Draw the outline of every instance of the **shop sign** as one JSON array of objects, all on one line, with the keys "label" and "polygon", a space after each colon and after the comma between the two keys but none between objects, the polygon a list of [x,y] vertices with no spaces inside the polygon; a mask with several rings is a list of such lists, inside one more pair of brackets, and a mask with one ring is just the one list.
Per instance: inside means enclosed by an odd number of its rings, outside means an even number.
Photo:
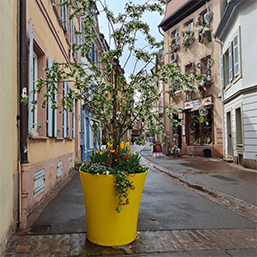
[{"label": "shop sign", "polygon": [[189,109],[199,107],[202,105],[206,106],[212,104],[212,97],[210,96],[208,97],[207,97],[203,99],[199,99],[192,101],[185,102],[185,106],[184,109]]},{"label": "shop sign", "polygon": [[178,109],[178,118],[179,120],[183,120],[183,113],[182,109]]}]

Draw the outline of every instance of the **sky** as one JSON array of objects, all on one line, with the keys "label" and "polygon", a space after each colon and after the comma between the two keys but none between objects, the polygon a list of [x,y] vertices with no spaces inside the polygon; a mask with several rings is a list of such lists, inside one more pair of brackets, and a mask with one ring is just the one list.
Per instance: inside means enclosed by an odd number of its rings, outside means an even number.
[{"label": "sky", "polygon": [[[150,13],[145,13],[143,17],[144,21],[145,21],[149,24],[150,28],[151,34],[152,35],[159,41],[163,40],[163,36],[159,33],[158,26],[161,22],[164,16],[160,16],[158,13],[154,13],[152,12]],[[109,9],[112,10],[115,15],[115,16],[119,13],[124,13],[123,9],[127,0],[101,0],[107,4]],[[99,19],[99,23],[100,31],[104,34],[107,41],[109,44],[109,40],[108,33],[109,35],[108,23],[106,22],[106,18],[105,13],[101,12],[102,8],[99,4],[98,8],[100,12]],[[128,76],[132,73],[134,66],[135,60],[133,57],[127,65],[125,69],[125,75],[128,80]],[[145,46],[145,42],[143,38],[144,37],[138,37],[138,41],[136,45],[136,48],[142,48]],[[121,59],[121,66],[123,66],[125,62],[128,53],[129,52],[125,50],[124,55]],[[146,1],[142,0],[132,0],[133,2],[137,4],[143,3]],[[137,65],[137,69],[141,68],[143,64],[142,64]],[[148,70],[154,66],[153,64],[152,67],[149,67]]]}]

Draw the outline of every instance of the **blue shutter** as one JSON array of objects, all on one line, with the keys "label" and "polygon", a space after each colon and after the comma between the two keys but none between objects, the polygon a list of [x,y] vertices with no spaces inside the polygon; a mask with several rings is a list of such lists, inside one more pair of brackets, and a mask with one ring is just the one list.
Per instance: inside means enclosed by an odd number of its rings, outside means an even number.
[{"label": "blue shutter", "polygon": [[233,79],[233,50],[232,43],[230,43],[228,51],[229,51],[229,81],[230,83]]},{"label": "blue shutter", "polygon": [[[66,138],[67,138],[67,112],[68,111],[64,110],[63,115],[63,137]],[[66,96],[67,92],[67,83],[68,82],[64,81],[64,97]]]},{"label": "blue shutter", "polygon": [[[70,20],[70,41],[71,45],[74,44],[74,20],[72,20],[74,19]],[[70,15],[72,15],[72,12],[70,8]]]},{"label": "blue shutter", "polygon": [[75,98],[73,101],[73,117],[72,115],[73,119],[72,124],[73,122],[72,127],[72,137],[75,138]]},{"label": "blue shutter", "polygon": [[93,44],[93,49],[94,59],[94,63],[98,62],[97,61],[96,58],[97,60],[96,50],[96,46],[97,45]]},{"label": "blue shutter", "polygon": [[[54,120],[54,129],[53,127],[54,131],[54,137],[57,137],[57,110],[55,110],[57,109],[53,110]],[[57,90],[55,90],[55,93],[54,98],[57,102]],[[57,83],[55,83],[56,89],[57,87]]]},{"label": "blue shutter", "polygon": [[[49,137],[53,137],[53,109],[51,108],[52,104],[52,101],[50,97],[48,95],[48,135]],[[48,68],[51,68],[52,66],[52,61],[50,57],[48,57]]]},{"label": "blue shutter", "polygon": [[[64,31],[66,32],[67,30],[67,5],[66,5],[62,7],[61,10],[62,26]],[[61,0],[61,3],[64,3],[65,1],[66,0]]]},{"label": "blue shutter", "polygon": [[80,31],[82,32],[81,39],[83,45],[85,42],[84,28],[83,23],[84,22],[80,21]]},{"label": "blue shutter", "polygon": [[32,21],[30,18],[30,23],[29,48],[29,91],[29,99],[28,108],[29,106],[28,115],[28,134],[31,135],[32,135],[33,121],[33,114],[31,111],[33,107],[33,104],[30,102],[33,101],[33,78],[33,56],[33,34]]},{"label": "blue shutter", "polygon": [[92,61],[93,55],[92,50],[92,46],[89,53],[88,52],[88,56],[90,60],[91,61]]}]

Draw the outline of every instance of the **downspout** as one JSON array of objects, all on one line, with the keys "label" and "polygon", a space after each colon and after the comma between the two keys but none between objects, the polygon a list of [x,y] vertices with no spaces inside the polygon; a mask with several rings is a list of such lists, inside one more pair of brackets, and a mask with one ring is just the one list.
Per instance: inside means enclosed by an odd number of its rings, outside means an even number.
[{"label": "downspout", "polygon": [[[18,147],[17,151],[18,161],[18,186],[17,184],[18,193],[17,198],[18,196],[17,213],[17,227],[18,231],[20,229],[21,209],[21,172],[20,153],[20,103],[21,99],[20,94],[21,94],[20,85],[20,66],[18,65],[17,70],[17,118],[16,116],[17,124],[17,131]],[[18,63],[19,65],[20,63],[20,1],[18,1],[17,6],[18,4],[17,19],[17,24],[18,22],[17,31],[17,57]]]},{"label": "downspout", "polygon": [[[223,102],[224,100],[224,89],[222,85],[221,86],[221,101],[222,117],[222,128],[223,134],[226,130],[225,129],[225,123],[224,106]],[[222,40],[217,40],[215,36],[214,41],[214,42],[218,43],[220,46],[220,52],[222,55],[223,48],[223,44]],[[223,140],[223,157],[226,157],[224,156],[225,154],[225,149],[224,151],[225,143],[225,138],[224,133],[222,138]],[[223,79],[225,79],[224,77]]]},{"label": "downspout", "polygon": [[[21,171],[21,204],[20,229],[26,229],[27,221],[27,212],[28,192],[27,179],[28,175],[28,165],[27,146],[28,114],[28,106],[20,102],[20,149]],[[18,92],[20,96],[23,91],[24,92],[28,92],[27,85],[27,47],[26,24],[26,0],[20,0],[20,61],[19,65],[20,69],[20,89],[22,92]]]}]

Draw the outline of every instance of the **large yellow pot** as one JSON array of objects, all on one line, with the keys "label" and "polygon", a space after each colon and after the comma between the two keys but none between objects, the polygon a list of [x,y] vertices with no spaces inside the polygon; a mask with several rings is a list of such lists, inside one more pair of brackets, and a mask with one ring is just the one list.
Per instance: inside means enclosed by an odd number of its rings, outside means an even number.
[{"label": "large yellow pot", "polygon": [[128,190],[130,204],[121,207],[121,212],[117,213],[115,209],[118,203],[118,200],[115,196],[115,191],[113,183],[115,178],[111,175],[94,175],[80,171],[80,175],[83,192],[86,212],[87,234],[87,239],[93,243],[104,246],[113,246],[124,245],[134,241],[136,237],[138,214],[142,192],[147,172],[133,175],[128,177],[131,182],[132,180],[135,187],[135,190]]}]

